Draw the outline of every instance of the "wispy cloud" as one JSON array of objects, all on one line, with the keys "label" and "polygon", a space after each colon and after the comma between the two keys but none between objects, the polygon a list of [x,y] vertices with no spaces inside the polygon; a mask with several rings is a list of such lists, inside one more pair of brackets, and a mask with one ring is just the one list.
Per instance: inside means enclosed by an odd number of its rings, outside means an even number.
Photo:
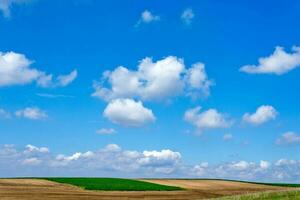
[{"label": "wispy cloud", "polygon": [[76,96],[61,94],[57,94],[43,93],[36,93],[37,96],[47,98],[73,98]]},{"label": "wispy cloud", "polygon": [[0,108],[0,119],[7,119],[11,117],[11,114],[7,111],[4,109]]},{"label": "wispy cloud", "polygon": [[7,18],[11,17],[11,8],[15,5],[19,5],[31,2],[33,0],[0,0],[0,11],[2,12],[3,16]]},{"label": "wispy cloud", "polygon": [[16,113],[15,113],[17,117],[21,117],[33,120],[38,120],[43,119],[48,117],[48,116],[45,111],[44,111],[37,107],[29,107],[16,111]]},{"label": "wispy cloud", "polygon": [[149,10],[146,10],[142,12],[140,18],[136,24],[135,26],[137,27],[138,26],[141,24],[147,24],[161,20],[159,19],[161,18],[157,15],[152,14]]},{"label": "wispy cloud", "polygon": [[299,135],[295,133],[290,131],[291,132],[287,132],[283,134],[282,135],[282,136],[277,139],[276,142],[277,145],[285,145],[300,144],[300,135]]},{"label": "wispy cloud", "polygon": [[102,135],[110,135],[116,133],[116,130],[112,128],[102,128],[98,130],[97,129],[96,133]]},{"label": "wispy cloud", "polygon": [[193,19],[195,16],[195,15],[192,9],[188,8],[190,9],[185,9],[181,15],[181,19],[186,25],[190,25],[191,24]]}]

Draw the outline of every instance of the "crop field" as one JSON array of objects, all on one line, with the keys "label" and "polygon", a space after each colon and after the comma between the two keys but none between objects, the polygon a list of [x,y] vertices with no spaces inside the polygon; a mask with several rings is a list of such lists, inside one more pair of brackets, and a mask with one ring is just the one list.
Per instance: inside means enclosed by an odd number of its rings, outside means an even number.
[{"label": "crop field", "polygon": [[[66,200],[101,200],[128,199],[171,200],[189,200],[219,198],[231,200],[236,199],[246,200],[255,199],[299,199],[299,188],[268,185],[234,181],[220,180],[204,180],[182,179],[141,179],[137,180],[131,179],[101,178],[41,178],[35,179],[0,179],[0,199],[3,200]],[[240,196],[238,195],[246,195],[247,196]]]},{"label": "crop field", "polygon": [[169,191],[182,190],[182,188],[173,186],[170,186],[152,183],[136,180],[129,179],[109,178],[44,178],[47,180],[56,182],[60,183],[64,183],[74,185],[80,187],[84,189],[91,190],[113,191]]}]

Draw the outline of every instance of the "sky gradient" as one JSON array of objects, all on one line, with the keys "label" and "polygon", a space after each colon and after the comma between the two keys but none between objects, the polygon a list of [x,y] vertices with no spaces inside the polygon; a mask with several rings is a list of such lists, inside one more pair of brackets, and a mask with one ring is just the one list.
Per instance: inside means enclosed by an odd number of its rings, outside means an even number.
[{"label": "sky gradient", "polygon": [[[112,1],[74,0],[70,1],[22,0],[0,0],[0,176],[104,176],[139,177],[199,177],[245,179],[250,180],[300,182],[300,158],[300,105],[299,81],[300,71],[300,29],[298,25],[300,16],[300,2],[295,0],[287,2],[266,0],[262,1],[223,1],[219,0],[183,1]],[[14,168],[7,167],[9,163],[16,163]]]}]

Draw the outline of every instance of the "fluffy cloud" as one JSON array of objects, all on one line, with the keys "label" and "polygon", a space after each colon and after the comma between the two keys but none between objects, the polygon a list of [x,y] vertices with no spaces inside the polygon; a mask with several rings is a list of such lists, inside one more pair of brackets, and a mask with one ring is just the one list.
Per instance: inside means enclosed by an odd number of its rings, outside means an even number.
[{"label": "fluffy cloud", "polygon": [[77,75],[77,71],[75,70],[68,75],[61,75],[57,77],[55,82],[53,82],[53,74],[47,74],[44,72],[30,67],[33,61],[29,60],[25,55],[13,52],[0,52],[0,86],[23,85],[28,84],[36,80],[37,85],[43,87],[55,87],[60,86],[62,87],[67,85],[75,79]]},{"label": "fluffy cloud", "polygon": [[181,17],[182,21],[186,24],[188,25],[191,24],[192,20],[195,16],[193,10],[191,9],[185,9],[182,14]]},{"label": "fluffy cloud", "polygon": [[159,21],[160,19],[160,17],[156,15],[153,15],[150,11],[146,10],[142,12],[140,18],[137,23],[136,26],[138,26],[142,23],[143,23],[147,24],[152,22]]},{"label": "fluffy cloud", "polygon": [[201,112],[200,113],[201,107],[195,107],[197,108],[190,109],[186,111],[184,115],[184,119],[195,126],[200,130],[207,129],[220,128],[224,128],[229,127],[231,126],[233,122],[227,118],[224,114],[220,113],[215,109],[209,109],[205,111]]},{"label": "fluffy cloud", "polygon": [[41,74],[41,72],[35,69],[30,68],[32,61],[28,60],[25,56],[25,55],[12,52],[6,52],[8,53],[0,52],[0,86],[5,86],[21,84],[26,84],[31,82],[39,78]]},{"label": "fluffy cloud", "polygon": [[23,117],[28,119],[35,120],[43,119],[48,117],[45,111],[43,111],[36,107],[27,107],[27,108],[20,110],[16,111],[16,113],[15,113],[17,117]]},{"label": "fluffy cloud", "polygon": [[151,122],[155,121],[155,117],[150,109],[144,107],[141,101],[136,101],[132,99],[114,99],[108,104],[103,113],[104,118],[105,117],[114,123],[119,124],[126,126],[140,126],[145,124]]},{"label": "fluffy cloud", "polygon": [[11,14],[10,10],[13,5],[18,5],[30,2],[31,1],[33,0],[1,0],[0,3],[0,11],[2,12],[3,16],[7,18],[11,16]]},{"label": "fluffy cloud", "polygon": [[255,113],[252,114],[246,113],[243,115],[243,121],[244,121],[251,124],[258,125],[262,124],[270,120],[275,119],[278,114],[278,113],[275,108],[269,105],[263,105],[259,107],[258,107]]},{"label": "fluffy cloud", "polygon": [[[154,174],[171,174],[180,164],[181,154],[168,149],[148,151],[141,151],[143,152],[128,150],[122,150],[122,148],[115,144],[110,144],[105,147],[97,151],[77,152],[70,155],[59,154],[57,155],[53,155],[49,153],[45,153],[37,152],[36,149],[42,149],[38,147],[33,147],[34,151],[28,151],[28,146],[23,150],[19,150],[11,145],[7,145],[1,148],[0,149],[0,164],[5,163],[14,163],[19,172],[27,173],[27,170],[23,171],[22,172],[23,166],[35,168],[38,167],[38,171],[45,170],[44,176],[52,172],[55,174],[61,172],[67,174],[74,170],[79,174],[86,171],[94,175],[99,173],[103,175],[110,173],[113,177],[120,173],[124,174],[126,173],[134,175],[135,174],[142,174],[150,176]],[[7,174],[13,175],[14,172],[10,171],[16,168],[7,167],[4,171],[0,170],[0,175]],[[28,175],[34,175],[37,171],[33,171]]]},{"label": "fluffy cloud", "polygon": [[[56,155],[49,152],[40,151],[43,147],[36,147],[32,145],[25,146],[25,149],[18,149],[11,145],[5,145],[0,148],[0,176],[10,177],[21,176],[53,176],[57,175],[74,176],[109,176],[116,177],[120,176],[135,177],[163,177],[214,178],[237,179],[257,181],[267,180],[272,181],[300,182],[300,161],[294,160],[280,159],[272,163],[268,161],[264,160],[257,162],[251,162],[243,160],[211,165],[205,161],[195,165],[189,165],[183,162],[181,153],[169,149],[137,151],[133,150],[124,150],[119,146],[115,144],[110,144],[105,147],[94,151],[78,152],[68,155],[60,154]],[[29,152],[28,149],[34,149]]]},{"label": "fluffy cloud", "polygon": [[116,130],[112,128],[106,129],[108,128],[104,128],[97,130],[96,133],[102,135],[108,135],[116,133]]},{"label": "fluffy cloud", "polygon": [[281,47],[277,46],[272,54],[268,57],[259,58],[259,65],[246,65],[240,68],[240,71],[252,74],[272,74],[281,75],[290,71],[298,67],[300,67],[300,47],[294,46],[291,53],[286,52],[283,47]]},{"label": "fluffy cloud", "polygon": [[146,58],[141,61],[136,71],[130,70],[122,66],[118,67],[114,70],[104,72],[102,78],[102,82],[98,82],[94,84],[95,92],[91,95],[107,101],[117,98],[139,98],[143,100],[162,100],[182,94],[184,92],[190,96],[196,97],[209,95],[210,87],[212,85],[212,81],[208,79],[205,69],[204,64],[200,63],[196,63],[190,68],[186,70],[183,60],[173,56],[170,56],[156,62],[153,62],[151,58]]},{"label": "fluffy cloud", "polygon": [[299,144],[300,144],[300,135],[297,134],[293,132],[287,132],[283,134],[282,135],[282,136],[276,140],[276,144],[281,145]]},{"label": "fluffy cloud", "polygon": [[270,162],[262,160],[260,162],[260,168],[264,170],[269,168],[270,166]]}]

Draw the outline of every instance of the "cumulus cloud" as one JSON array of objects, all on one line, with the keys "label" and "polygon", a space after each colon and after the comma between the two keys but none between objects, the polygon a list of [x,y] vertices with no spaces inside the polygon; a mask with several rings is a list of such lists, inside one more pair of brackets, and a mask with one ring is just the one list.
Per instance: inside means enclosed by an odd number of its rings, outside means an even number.
[{"label": "cumulus cloud", "polygon": [[219,112],[215,109],[209,109],[202,112],[200,112],[201,108],[202,107],[195,107],[197,108],[190,109],[185,112],[184,117],[185,120],[198,128],[200,131],[205,129],[224,128],[230,127],[232,125],[233,121],[229,119],[226,115]]},{"label": "cumulus cloud", "polygon": [[37,85],[43,87],[58,87],[58,86],[62,87],[67,85],[75,79],[77,75],[77,71],[75,70],[68,75],[61,75],[56,78],[57,80],[53,82],[53,74],[47,74],[44,72],[31,67],[32,61],[28,59],[25,55],[13,52],[0,52],[0,87],[2,86],[23,85],[31,83],[36,80]]},{"label": "cumulus cloud", "polygon": [[291,132],[287,132],[283,134],[281,134],[283,135],[276,140],[276,144],[281,145],[287,145],[296,144],[300,144],[300,135],[299,135],[295,133],[290,131]]},{"label": "cumulus cloud", "polygon": [[[12,145],[5,145],[0,148],[0,176],[10,177],[21,176],[55,176],[59,175],[70,176],[109,176],[116,177],[120,176],[125,177],[146,177],[199,178],[212,178],[235,179],[258,181],[268,180],[273,181],[300,182],[300,161],[296,160],[280,159],[273,163],[269,161],[263,160],[256,162],[241,160],[216,164],[210,164],[206,162],[201,162],[195,165],[190,165],[183,162],[181,153],[170,149],[137,151],[135,150],[125,150],[116,144],[110,144],[96,151],[76,152],[69,155],[61,154],[44,153],[39,150],[46,147],[27,146],[23,149],[18,149]],[[29,152],[28,149],[34,149]]]},{"label": "cumulus cloud", "polygon": [[141,101],[136,101],[132,99],[115,99],[111,101],[110,101],[103,113],[104,118],[105,117],[114,123],[126,126],[141,126],[147,123],[155,121],[155,117],[150,109],[144,107]]},{"label": "cumulus cloud", "polygon": [[187,90],[188,95],[195,99],[196,98],[198,98],[202,96],[206,97],[210,95],[210,87],[214,84],[212,80],[209,80],[207,74],[205,70],[205,65],[202,63],[196,63],[192,65],[192,67],[187,70],[186,77],[185,77],[187,82],[188,88],[188,92]]},{"label": "cumulus cloud", "polygon": [[164,100],[184,93],[190,96],[196,97],[203,96],[208,96],[210,92],[210,88],[212,85],[212,81],[208,79],[205,69],[204,64],[200,63],[196,63],[190,68],[186,70],[183,60],[173,56],[170,56],[155,62],[150,58],[143,59],[140,63],[137,70],[130,70],[122,66],[118,67],[112,71],[107,71],[103,73],[101,82],[97,82],[94,84],[95,92],[91,95],[107,101],[117,98],[139,98],[143,100]]},{"label": "cumulus cloud", "polygon": [[270,166],[270,162],[262,160],[260,162],[260,168],[264,170],[268,169]]},{"label": "cumulus cloud", "polygon": [[0,3],[0,10],[2,13],[4,17],[9,18],[11,16],[11,12],[10,10],[13,5],[18,5],[30,2],[31,1],[33,0],[1,0]]},{"label": "cumulus cloud", "polygon": [[257,65],[246,65],[240,68],[240,71],[247,73],[254,74],[272,74],[281,75],[286,73],[298,67],[300,67],[300,47],[296,46],[292,47],[292,52],[290,53],[285,51],[283,47],[277,46],[274,52],[270,56],[266,57],[259,58],[259,64]]},{"label": "cumulus cloud", "polygon": [[243,121],[244,121],[251,124],[255,125],[259,125],[271,120],[274,120],[278,114],[278,113],[275,108],[269,105],[263,105],[259,107],[258,107],[255,113],[252,114],[246,113],[243,115]]},{"label": "cumulus cloud", "polygon": [[102,135],[108,135],[116,133],[116,130],[112,128],[102,128],[98,130],[97,129],[96,133]]},{"label": "cumulus cloud", "polygon": [[138,26],[142,23],[147,24],[153,22],[161,20],[159,19],[161,18],[157,15],[152,14],[149,10],[146,10],[142,12],[140,18],[137,23],[136,26]]},{"label": "cumulus cloud", "polygon": [[28,107],[26,108],[25,108],[21,110],[16,111],[16,113],[15,113],[17,117],[21,117],[33,120],[38,120],[43,119],[48,117],[45,111],[42,110],[37,107]]},{"label": "cumulus cloud", "polygon": [[191,24],[192,21],[195,16],[193,10],[191,9],[185,9],[182,14],[181,16],[181,20],[186,24],[188,25]]}]

